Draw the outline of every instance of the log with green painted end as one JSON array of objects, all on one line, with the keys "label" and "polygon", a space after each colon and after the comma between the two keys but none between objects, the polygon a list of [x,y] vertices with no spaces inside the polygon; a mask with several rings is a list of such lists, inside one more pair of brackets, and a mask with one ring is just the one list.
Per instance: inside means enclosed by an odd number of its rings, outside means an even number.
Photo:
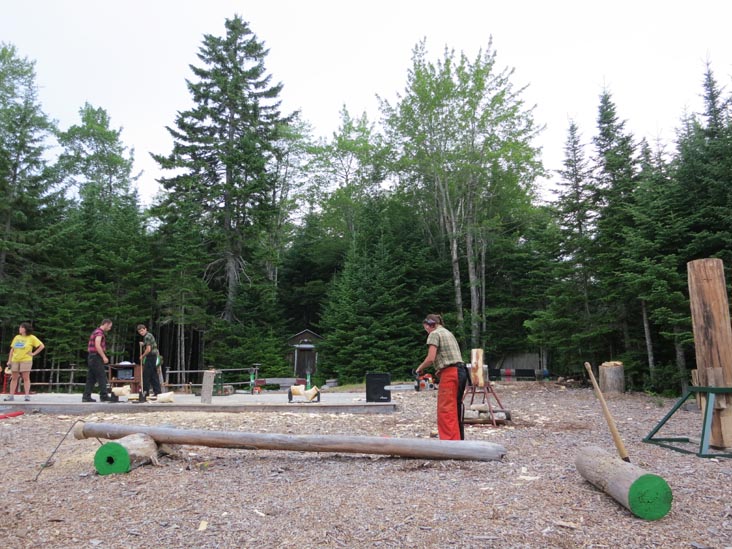
[{"label": "log with green painted end", "polygon": [[598,488],[611,496],[635,515],[646,520],[657,520],[665,516],[671,510],[672,494],[670,487],[662,477],[647,472],[642,469],[596,447],[587,447],[582,449],[576,458],[575,465],[583,478]]},{"label": "log with green painted end", "polygon": [[95,468],[98,474],[103,475],[126,473],[137,467],[151,462],[157,457],[158,447],[154,439],[146,434],[136,433],[123,437],[116,441],[104,443],[97,451],[94,458]]}]

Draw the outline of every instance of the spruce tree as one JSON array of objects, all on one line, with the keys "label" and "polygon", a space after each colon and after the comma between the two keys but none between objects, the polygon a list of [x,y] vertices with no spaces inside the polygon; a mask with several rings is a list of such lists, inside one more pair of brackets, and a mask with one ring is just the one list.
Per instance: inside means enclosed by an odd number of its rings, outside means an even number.
[{"label": "spruce tree", "polygon": [[198,54],[200,65],[191,67],[195,80],[187,82],[194,106],[178,114],[174,128],[168,128],[174,142],[170,155],[154,155],[162,168],[176,173],[160,180],[166,192],[162,206],[184,201],[209,243],[205,277],[216,296],[215,310],[226,322],[232,323],[246,313],[255,318],[256,314],[236,307],[242,288],[266,275],[266,267],[257,261],[262,241],[261,232],[271,225],[276,212],[271,201],[275,178],[272,167],[278,154],[277,145],[281,125],[288,121],[279,111],[280,84],[273,85],[265,67],[267,50],[239,15],[225,22],[226,35],[221,37],[206,34]]}]

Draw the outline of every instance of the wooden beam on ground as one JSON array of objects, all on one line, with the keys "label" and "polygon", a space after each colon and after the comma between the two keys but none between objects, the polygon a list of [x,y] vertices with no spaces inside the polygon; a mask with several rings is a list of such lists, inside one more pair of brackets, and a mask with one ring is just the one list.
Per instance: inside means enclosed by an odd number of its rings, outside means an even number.
[{"label": "wooden beam on ground", "polygon": [[636,466],[626,462],[594,446],[582,448],[576,458],[575,464],[581,476],[596,487],[611,496],[635,515],[646,520],[657,520],[663,517],[670,511],[672,500],[672,493],[670,488],[663,478],[657,475],[651,474]]},{"label": "wooden beam on ground", "polygon": [[118,439],[136,433],[144,433],[153,438],[157,443],[180,444],[239,449],[378,454],[423,459],[445,459],[486,461],[501,460],[507,451],[503,446],[485,441],[462,441],[427,439],[412,439],[365,436],[313,435],[295,435],[196,430],[103,423],[78,423],[74,430],[76,439],[93,438]]}]

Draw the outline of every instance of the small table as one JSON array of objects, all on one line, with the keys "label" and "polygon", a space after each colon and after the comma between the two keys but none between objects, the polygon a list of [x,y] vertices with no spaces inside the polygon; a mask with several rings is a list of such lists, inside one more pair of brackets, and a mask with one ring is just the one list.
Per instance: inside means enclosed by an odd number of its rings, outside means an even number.
[{"label": "small table", "polygon": [[122,363],[118,364],[108,364],[108,383],[110,388],[118,386],[130,385],[131,392],[136,393],[140,391],[142,368],[140,364],[127,364]]}]

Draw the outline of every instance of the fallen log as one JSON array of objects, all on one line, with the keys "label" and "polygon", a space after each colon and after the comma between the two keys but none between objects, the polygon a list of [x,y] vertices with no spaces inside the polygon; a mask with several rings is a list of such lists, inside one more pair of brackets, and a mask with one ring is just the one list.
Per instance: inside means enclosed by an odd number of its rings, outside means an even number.
[{"label": "fallen log", "polygon": [[670,511],[672,500],[672,492],[665,480],[660,476],[648,473],[640,468],[611,455],[599,448],[591,446],[581,449],[576,458],[575,464],[581,476],[596,487],[608,494],[638,517],[648,520],[657,520],[663,517]]},{"label": "fallen log", "polygon": [[77,439],[92,438],[119,439],[131,434],[142,433],[147,434],[158,443],[195,445],[213,447],[258,450],[274,450],[394,455],[403,457],[425,459],[444,459],[489,461],[502,459],[507,452],[503,446],[485,441],[465,441],[354,436],[322,435],[294,435],[196,430],[103,423],[78,423],[73,432]]},{"label": "fallen log", "polygon": [[97,451],[94,458],[95,468],[98,474],[103,475],[118,473],[126,473],[137,467],[156,461],[158,452],[158,445],[151,436],[141,433],[134,433],[123,437],[115,442],[108,442],[102,445]]}]

